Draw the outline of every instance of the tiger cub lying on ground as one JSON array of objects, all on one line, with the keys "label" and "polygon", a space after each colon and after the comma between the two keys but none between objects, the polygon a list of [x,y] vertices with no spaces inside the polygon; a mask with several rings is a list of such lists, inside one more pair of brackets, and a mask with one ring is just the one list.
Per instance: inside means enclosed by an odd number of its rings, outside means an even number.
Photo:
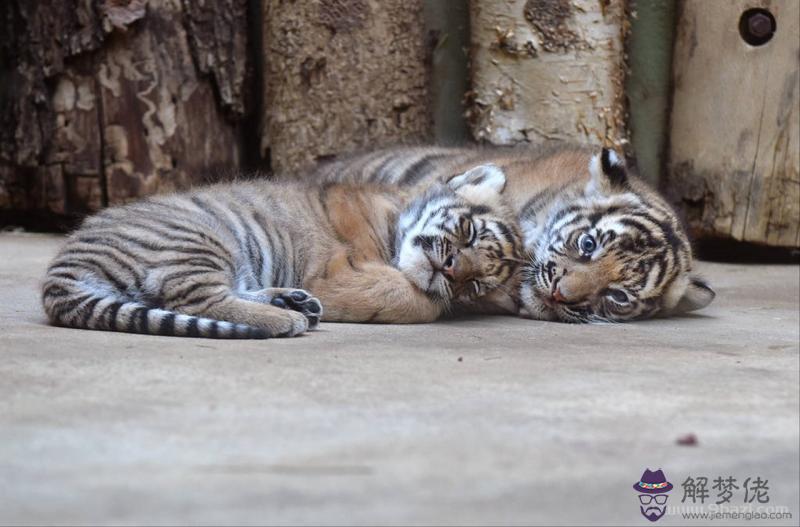
[{"label": "tiger cub lying on ground", "polygon": [[529,258],[522,270],[523,278],[513,299],[498,292],[480,302],[479,310],[494,312],[497,306],[516,302],[518,313],[529,318],[570,322],[618,322],[686,312],[702,308],[712,301],[715,294],[705,282],[692,274],[692,252],[686,235],[675,213],[660,196],[627,170],[620,158],[611,150],[597,150],[571,145],[545,147],[485,148],[404,147],[384,150],[336,161],[322,166],[310,176],[318,180],[379,183],[424,187],[434,181],[446,181],[469,166],[490,163],[500,168],[507,176],[506,199],[517,214]]},{"label": "tiger cub lying on ground", "polygon": [[518,279],[520,238],[511,213],[500,199],[506,177],[494,166],[477,167],[443,184],[437,184],[419,192],[361,185],[333,184],[322,186],[261,181],[213,186],[184,194],[155,197],[124,206],[107,209],[90,218],[69,239],[48,268],[43,288],[43,306],[53,324],[71,327],[150,334],[231,338],[261,338],[299,335],[322,320],[356,322],[413,323],[433,321],[456,305],[464,304]]}]

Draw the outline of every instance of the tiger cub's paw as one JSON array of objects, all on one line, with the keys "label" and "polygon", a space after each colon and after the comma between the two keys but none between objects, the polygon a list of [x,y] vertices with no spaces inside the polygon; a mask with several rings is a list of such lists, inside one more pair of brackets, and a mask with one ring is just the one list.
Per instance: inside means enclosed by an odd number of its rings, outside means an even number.
[{"label": "tiger cub's paw", "polygon": [[323,310],[321,302],[307,292],[301,289],[284,289],[282,290],[276,290],[271,296],[269,303],[274,306],[299,312],[303,314],[308,320],[308,329],[314,329],[318,326]]}]

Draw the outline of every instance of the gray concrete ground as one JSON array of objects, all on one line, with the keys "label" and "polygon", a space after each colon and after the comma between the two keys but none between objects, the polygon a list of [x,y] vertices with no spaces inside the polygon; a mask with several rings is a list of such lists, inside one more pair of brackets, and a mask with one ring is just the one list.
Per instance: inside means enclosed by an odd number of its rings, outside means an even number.
[{"label": "gray concrete ground", "polygon": [[[769,479],[769,507],[787,507],[793,520],[732,523],[798,524],[798,505],[800,273],[797,266],[699,265],[718,290],[717,302],[696,316],[613,326],[574,326],[506,318],[474,318],[422,326],[328,325],[308,336],[286,340],[231,342],[151,337],[53,328],[46,325],[38,303],[38,282],[59,241],[57,236],[0,235],[0,524],[166,524],[352,524],[645,524],[632,486],[646,468],[662,468],[675,487],[667,504],[680,506],[687,477],[736,477],[741,488],[746,477]],[[659,525],[686,523],[672,510]],[[744,490],[739,488],[730,505],[743,506]],[[680,445],[678,439],[695,434],[697,445]],[[709,505],[718,495],[708,481]]]}]

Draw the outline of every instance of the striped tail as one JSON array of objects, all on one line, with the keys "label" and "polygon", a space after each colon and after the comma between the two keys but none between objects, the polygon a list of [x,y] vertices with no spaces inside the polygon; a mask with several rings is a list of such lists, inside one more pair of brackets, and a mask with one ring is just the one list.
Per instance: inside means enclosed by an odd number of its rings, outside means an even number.
[{"label": "striped tail", "polygon": [[43,295],[43,306],[52,324],[65,327],[155,335],[225,339],[265,339],[273,336],[267,330],[246,325],[182,314],[132,301],[122,300],[112,293],[105,296],[77,281],[60,279],[45,284]]}]

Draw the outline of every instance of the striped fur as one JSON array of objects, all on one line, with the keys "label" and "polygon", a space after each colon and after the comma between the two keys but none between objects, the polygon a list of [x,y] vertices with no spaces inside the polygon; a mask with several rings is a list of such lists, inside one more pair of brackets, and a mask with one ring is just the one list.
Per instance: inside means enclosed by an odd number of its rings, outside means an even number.
[{"label": "striped fur", "polygon": [[[479,166],[454,183],[434,185],[419,192],[342,184],[319,186],[258,181],[213,186],[183,194],[157,197],[106,210],[88,219],[69,239],[48,268],[43,287],[43,306],[52,324],[69,327],[148,334],[234,339],[296,336],[315,326],[320,319],[333,321],[407,323],[433,321],[457,302],[468,302],[515,279],[520,256],[513,252],[521,243],[500,196],[505,180],[499,169]],[[444,271],[443,261],[453,264]]]},{"label": "striped fur", "polygon": [[686,235],[675,213],[660,196],[628,171],[620,159],[610,150],[599,151],[572,145],[543,147],[483,148],[406,147],[382,150],[323,165],[309,177],[328,181],[369,182],[423,187],[435,181],[447,181],[471,165],[494,164],[507,176],[506,198],[518,216],[528,260],[523,269],[523,279],[511,300],[497,293],[484,297],[480,309],[492,312],[495,304],[517,301],[520,315],[538,319],[572,322],[617,322],[685,312],[704,307],[714,299],[714,293],[705,282],[691,274],[692,252]]}]

